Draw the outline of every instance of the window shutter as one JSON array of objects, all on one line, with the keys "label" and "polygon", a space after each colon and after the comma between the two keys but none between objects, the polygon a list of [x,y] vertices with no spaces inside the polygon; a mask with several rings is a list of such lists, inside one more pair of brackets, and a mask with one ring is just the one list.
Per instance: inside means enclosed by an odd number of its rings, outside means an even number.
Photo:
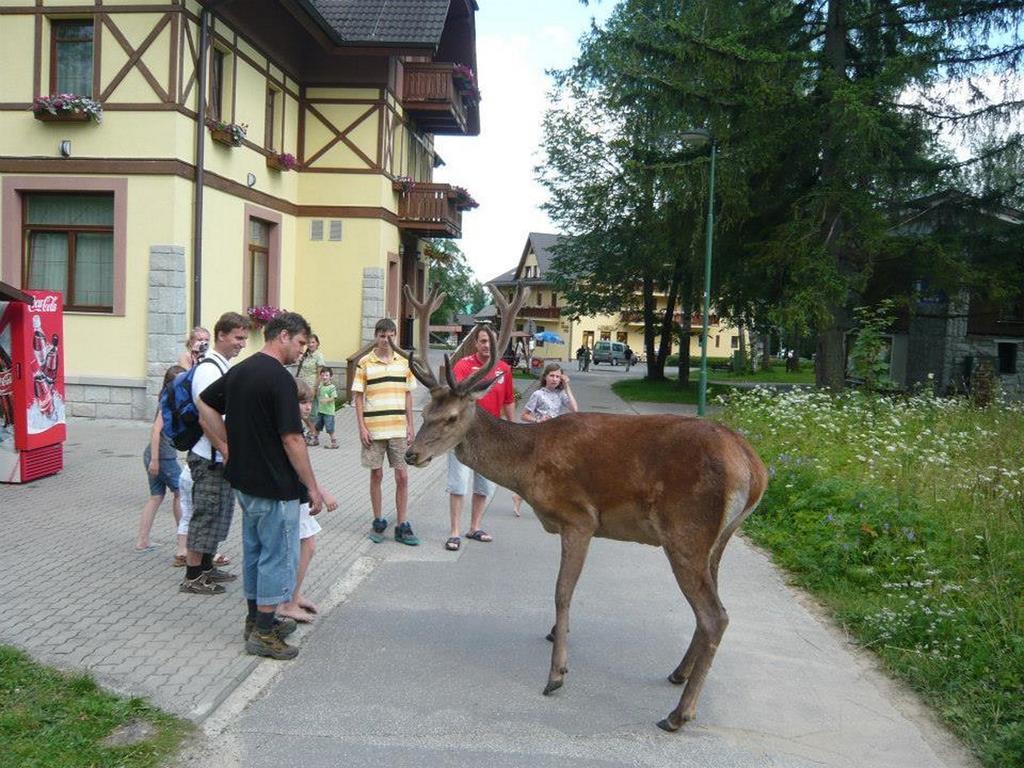
[{"label": "window shutter", "polygon": [[322,219],[314,219],[310,221],[310,241],[322,241],[323,237],[324,223]]},{"label": "window shutter", "polygon": [[342,222],[339,218],[334,220],[330,220],[329,225],[329,241],[342,241]]}]

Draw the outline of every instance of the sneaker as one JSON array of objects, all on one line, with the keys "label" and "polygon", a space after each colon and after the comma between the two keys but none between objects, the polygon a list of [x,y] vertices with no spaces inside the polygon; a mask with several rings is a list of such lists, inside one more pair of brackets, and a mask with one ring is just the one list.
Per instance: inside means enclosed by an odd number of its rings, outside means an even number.
[{"label": "sneaker", "polygon": [[208,581],[215,583],[225,582],[229,582],[237,580],[237,574],[231,573],[214,567],[209,570],[202,572]]},{"label": "sneaker", "polygon": [[194,579],[190,580],[186,578],[180,583],[179,592],[206,595],[212,595],[224,593],[225,589],[222,585],[209,581],[206,577],[207,573],[203,573]]},{"label": "sneaker", "polygon": [[253,631],[245,643],[245,651],[251,655],[258,655],[280,660],[288,660],[293,659],[299,654],[299,648],[286,644],[277,631],[272,630],[267,633],[261,633],[257,631]]},{"label": "sneaker", "polygon": [[[297,622],[293,619],[275,617],[273,631],[277,633],[279,637],[284,638],[292,634],[297,628]],[[243,635],[243,639],[247,641],[255,627],[255,620],[251,617],[246,617]]]},{"label": "sneaker", "polygon": [[372,528],[375,533],[382,534],[386,529],[388,525],[388,522],[386,518],[374,518],[372,525]]},{"label": "sneaker", "polygon": [[415,546],[419,544],[419,540],[414,534],[409,522],[405,522],[395,527],[394,533],[395,541],[406,545]]}]

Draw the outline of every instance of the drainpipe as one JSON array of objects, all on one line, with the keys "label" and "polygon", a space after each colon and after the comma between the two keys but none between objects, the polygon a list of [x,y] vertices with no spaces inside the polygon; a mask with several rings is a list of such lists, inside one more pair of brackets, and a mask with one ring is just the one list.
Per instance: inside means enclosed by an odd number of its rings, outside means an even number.
[{"label": "drainpipe", "polygon": [[206,3],[201,12],[200,21],[198,74],[197,75],[198,97],[195,142],[195,180],[193,220],[193,255],[192,259],[193,283],[192,327],[201,325],[202,256],[203,203],[205,179],[205,131],[207,72],[207,49],[209,42],[209,26],[213,8],[221,3],[216,1]]}]

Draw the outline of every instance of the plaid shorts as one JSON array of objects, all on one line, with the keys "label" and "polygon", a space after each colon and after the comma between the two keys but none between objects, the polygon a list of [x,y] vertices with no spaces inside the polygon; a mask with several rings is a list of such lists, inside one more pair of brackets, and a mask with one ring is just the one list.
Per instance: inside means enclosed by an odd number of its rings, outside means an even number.
[{"label": "plaid shorts", "polygon": [[211,465],[209,460],[190,452],[187,461],[193,482],[192,495],[192,506],[193,512],[188,531],[187,546],[190,551],[215,554],[220,543],[227,538],[232,520],[235,498],[231,485],[223,478],[224,464]]}]

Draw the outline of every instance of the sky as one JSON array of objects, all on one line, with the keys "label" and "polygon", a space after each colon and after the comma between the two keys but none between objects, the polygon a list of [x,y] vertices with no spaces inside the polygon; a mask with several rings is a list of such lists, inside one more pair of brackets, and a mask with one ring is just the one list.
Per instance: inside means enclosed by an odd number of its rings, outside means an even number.
[{"label": "sky", "polygon": [[529,231],[557,232],[539,206],[547,198],[544,189],[534,180],[541,138],[541,126],[552,81],[544,71],[570,66],[578,51],[578,39],[589,27],[592,19],[605,20],[615,4],[612,0],[591,1],[586,7],[577,0],[478,0],[479,10],[476,15],[478,80],[481,91],[481,134],[477,137],[436,137],[436,148],[446,165],[435,170],[434,180],[464,186],[481,206],[463,214],[463,237],[458,242],[477,278],[485,282],[517,265]]}]

